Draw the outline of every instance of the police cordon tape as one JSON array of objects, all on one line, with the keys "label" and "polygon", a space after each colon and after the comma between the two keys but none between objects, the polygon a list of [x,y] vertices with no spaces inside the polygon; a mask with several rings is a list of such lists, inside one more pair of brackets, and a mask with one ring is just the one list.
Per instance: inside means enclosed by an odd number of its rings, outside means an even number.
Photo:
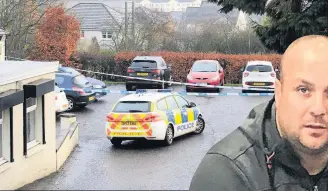
[{"label": "police cordon tape", "polygon": [[[185,95],[206,96],[212,96],[210,95],[217,96],[271,96],[275,94],[273,93],[188,93],[184,91],[178,92],[178,94]],[[194,86],[196,85],[194,84],[177,82],[173,82],[169,81],[170,82],[159,80],[154,80],[142,78],[133,77],[120,75],[110,74],[85,70],[77,69],[75,70],[83,71],[91,73],[95,73],[107,75],[112,76],[129,78],[136,79],[153,81],[164,82],[172,84],[185,85],[190,85]],[[249,88],[237,87],[225,86],[201,85],[197,85],[195,86],[211,87],[216,87],[225,89],[252,90],[269,91],[271,91],[267,89]],[[118,94],[123,94],[123,95],[135,93],[135,91],[117,90],[111,90],[105,89],[107,90],[96,91],[98,90],[93,91],[96,92],[101,93],[102,92]],[[6,56],[6,59],[11,58],[24,61],[30,61],[28,60],[19,58],[11,57]]]},{"label": "police cordon tape", "polygon": [[[208,93],[198,92],[200,93],[195,92],[191,93],[184,91],[178,91],[180,92],[175,92],[181,95],[187,95],[204,97],[211,96],[272,96],[275,94],[273,93],[240,93],[236,92],[224,93]],[[112,94],[117,94],[126,95],[133,94],[137,94],[138,88],[136,91],[118,90],[111,90],[103,88],[101,89],[94,89],[93,88],[92,93],[96,93],[103,94],[101,93]],[[174,92],[173,90],[174,89],[144,89],[149,93],[159,91],[156,93],[163,93],[170,92]],[[76,91],[76,89],[62,88],[60,89],[72,91]]]},{"label": "police cordon tape", "polygon": [[[201,93],[203,92],[198,93],[194,92],[192,93],[184,91],[178,91],[180,92],[175,92],[181,95],[189,95],[205,97],[210,96],[272,96],[275,94],[273,93],[241,93],[235,92],[237,93],[232,92],[228,93]],[[106,89],[100,90],[94,89],[93,92],[96,93],[100,93],[119,94],[125,95],[130,94],[135,94],[136,92],[136,91],[118,90],[110,90]],[[164,90],[163,94],[165,92]],[[149,91],[152,92],[154,91]]]},{"label": "police cordon tape", "polygon": [[164,83],[181,85],[203,87],[216,88],[227,89],[246,90],[265,91],[273,91],[272,89],[258,88],[248,88],[240,87],[224,86],[206,85],[195,84],[191,83],[186,83],[170,81],[158,80],[144,78],[128,76],[113,74],[111,74],[105,73],[92,71],[88,70],[76,69],[74,70],[85,72],[99,74],[110,76],[126,78],[130,79],[134,79],[147,81],[160,82]]}]

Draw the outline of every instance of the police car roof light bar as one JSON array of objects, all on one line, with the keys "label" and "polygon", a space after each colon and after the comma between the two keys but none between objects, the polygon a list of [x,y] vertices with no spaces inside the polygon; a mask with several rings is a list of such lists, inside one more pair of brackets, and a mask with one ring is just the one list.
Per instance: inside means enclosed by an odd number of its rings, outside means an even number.
[{"label": "police car roof light bar", "polygon": [[136,89],[136,94],[148,93],[147,92],[147,90],[145,89]]},{"label": "police car roof light bar", "polygon": [[158,89],[158,92],[172,92],[172,89]]}]

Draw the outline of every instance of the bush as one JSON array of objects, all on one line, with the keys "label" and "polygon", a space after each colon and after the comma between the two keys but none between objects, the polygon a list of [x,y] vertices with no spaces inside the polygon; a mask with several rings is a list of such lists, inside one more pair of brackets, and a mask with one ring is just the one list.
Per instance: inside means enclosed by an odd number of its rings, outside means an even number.
[{"label": "bush", "polygon": [[172,64],[172,73],[174,81],[182,82],[186,82],[186,77],[194,61],[203,59],[214,60],[219,60],[225,71],[225,83],[233,83],[233,84],[241,82],[241,74],[240,70],[248,61],[253,60],[257,60],[272,61],[274,68],[279,67],[281,55],[275,54],[271,54],[261,55],[257,54],[251,55],[241,55],[210,53],[197,53],[189,52],[185,53],[177,52],[154,52],[150,53],[142,52],[121,52],[115,55],[116,67],[115,74],[126,75],[127,68],[128,68],[132,60],[137,56],[162,56],[166,63]]}]

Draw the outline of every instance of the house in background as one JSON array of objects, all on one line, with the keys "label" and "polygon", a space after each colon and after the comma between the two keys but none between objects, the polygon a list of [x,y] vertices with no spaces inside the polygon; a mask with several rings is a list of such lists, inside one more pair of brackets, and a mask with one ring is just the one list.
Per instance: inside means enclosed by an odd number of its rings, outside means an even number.
[{"label": "house in background", "polygon": [[189,7],[200,7],[202,3],[202,0],[142,0],[138,2],[137,1],[137,5],[158,11],[165,12],[179,11],[183,11],[184,12]]},{"label": "house in background", "polygon": [[239,12],[238,10],[234,10],[227,14],[221,13],[219,11],[220,7],[217,6],[217,4],[207,2],[203,1],[200,7],[191,7],[187,8],[186,12],[182,15],[181,24],[181,26],[186,27],[186,30],[193,31],[197,32],[203,30],[205,26],[206,27],[212,26],[215,25],[228,25],[232,26],[236,25],[236,24],[238,17]]},{"label": "house in background", "polygon": [[117,44],[116,40],[119,39],[124,32],[124,14],[102,3],[79,3],[68,9],[68,13],[75,16],[80,22],[81,26],[80,25],[81,33],[81,38],[79,42],[79,50],[86,50],[91,44],[94,37],[97,39],[101,49],[112,49]]}]

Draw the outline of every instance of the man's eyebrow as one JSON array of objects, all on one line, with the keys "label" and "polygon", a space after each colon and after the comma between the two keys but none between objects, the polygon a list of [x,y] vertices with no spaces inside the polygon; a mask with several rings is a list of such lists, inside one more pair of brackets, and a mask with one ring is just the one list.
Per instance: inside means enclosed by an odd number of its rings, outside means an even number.
[{"label": "man's eyebrow", "polygon": [[310,86],[314,86],[314,84],[305,80],[302,79],[301,82],[306,85]]}]

